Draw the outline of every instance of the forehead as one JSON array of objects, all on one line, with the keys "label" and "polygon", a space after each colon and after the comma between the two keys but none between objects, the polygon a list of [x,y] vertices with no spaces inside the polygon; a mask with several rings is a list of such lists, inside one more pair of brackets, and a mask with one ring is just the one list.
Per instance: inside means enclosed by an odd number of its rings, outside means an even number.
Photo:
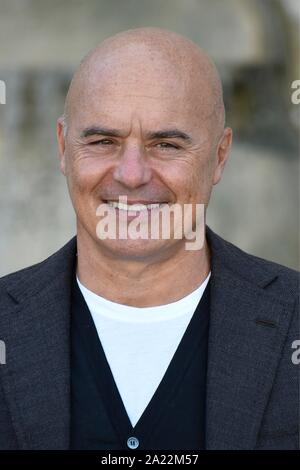
[{"label": "forehead", "polygon": [[115,55],[111,55],[102,62],[90,63],[76,84],[76,87],[72,94],[72,102],[71,106],[73,117],[84,121],[92,118],[96,120],[104,117],[112,122],[107,123],[115,126],[116,122],[130,119],[134,116],[142,121],[154,124],[156,120],[170,121],[177,123],[204,119],[211,112],[211,105],[209,101],[209,85],[204,77],[198,77],[196,85],[188,70],[185,70],[176,63],[159,56],[153,54],[145,60],[137,54],[133,57],[131,54],[120,59]]}]

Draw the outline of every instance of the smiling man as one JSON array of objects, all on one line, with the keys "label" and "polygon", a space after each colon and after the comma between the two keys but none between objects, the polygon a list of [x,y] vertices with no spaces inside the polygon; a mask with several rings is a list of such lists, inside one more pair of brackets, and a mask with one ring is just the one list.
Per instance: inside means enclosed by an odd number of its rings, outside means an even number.
[{"label": "smiling man", "polygon": [[143,29],[120,34],[107,40],[86,57],[73,78],[66,101],[64,118],[59,121],[58,128],[62,171],[66,176],[73,204],[77,214],[78,270],[79,279],[94,292],[116,302],[137,307],[144,307],[164,304],[178,300],[198,287],[209,273],[208,246],[196,253],[186,251],[184,241],[166,240],[105,240],[100,243],[95,230],[97,206],[101,203],[117,201],[120,196],[127,196],[128,206],[139,203],[183,204],[208,203],[212,185],[218,183],[229,152],[232,132],[229,128],[224,129],[224,109],[220,80],[213,64],[197,46],[173,33],[166,33],[160,30]]},{"label": "smiling man", "polygon": [[[1,302],[0,331],[6,345],[7,361],[0,369],[0,448],[43,449],[161,450],[214,449],[298,449],[299,394],[298,369],[292,362],[292,344],[299,336],[298,292],[299,280],[296,271],[247,254],[215,234],[204,223],[212,188],[220,181],[230,150],[233,132],[226,126],[221,82],[214,64],[196,44],[173,32],[155,28],[141,28],[123,32],[104,41],[84,58],[74,76],[67,95],[64,113],[57,125],[61,171],[65,176],[76,215],[77,234],[69,243],[44,262],[0,279]],[[155,215],[160,223],[164,210],[169,220],[169,236],[153,236],[150,227]],[[203,243],[196,249],[187,249],[186,240],[203,229]],[[106,211],[115,236],[107,236],[98,221]],[[119,236],[138,217],[135,235],[144,228],[144,236]],[[188,221],[188,230],[175,235]]]}]

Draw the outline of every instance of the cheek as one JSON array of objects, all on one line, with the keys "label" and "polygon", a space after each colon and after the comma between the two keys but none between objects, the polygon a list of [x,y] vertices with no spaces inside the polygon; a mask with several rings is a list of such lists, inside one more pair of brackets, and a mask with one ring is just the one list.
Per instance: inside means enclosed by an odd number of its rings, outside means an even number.
[{"label": "cheek", "polygon": [[71,165],[67,180],[71,201],[78,219],[85,227],[90,226],[93,230],[97,221],[96,213],[99,202],[99,191],[101,179],[101,174],[98,167],[96,169],[94,165],[76,162],[77,163]]},{"label": "cheek", "polygon": [[206,160],[197,158],[197,160],[192,162],[185,162],[175,168],[174,166],[168,173],[168,184],[176,195],[178,199],[185,202],[190,201],[197,201],[202,202],[201,200],[206,198],[211,186],[212,170],[212,165]]},{"label": "cheek", "polygon": [[194,178],[196,181],[198,186],[200,183],[200,186],[204,187],[210,184],[211,178],[211,165],[209,161],[205,161],[207,162],[200,162],[194,174]]},{"label": "cheek", "polygon": [[98,189],[101,181],[108,170],[110,166],[106,164],[99,161],[99,159],[85,158],[78,155],[73,155],[72,158],[68,159],[68,176],[67,174],[68,184],[70,189],[75,196],[75,193],[83,195],[91,194]]}]

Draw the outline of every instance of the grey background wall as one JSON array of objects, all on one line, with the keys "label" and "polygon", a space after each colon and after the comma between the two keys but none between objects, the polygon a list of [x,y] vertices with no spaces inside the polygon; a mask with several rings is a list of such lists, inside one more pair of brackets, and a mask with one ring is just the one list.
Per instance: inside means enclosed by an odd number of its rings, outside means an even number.
[{"label": "grey background wall", "polygon": [[215,60],[223,80],[227,114],[227,124],[233,127],[235,140],[230,159],[221,183],[214,188],[208,215],[208,223],[215,231],[247,251],[297,269],[299,262],[299,107],[291,104],[291,82],[299,78],[299,0],[63,0],[0,0],[0,79],[6,81],[6,104],[0,104],[0,276],[41,260],[63,245],[75,232],[75,220],[63,176],[59,172],[55,131],[56,118],[62,113],[64,97],[72,74],[84,54],[104,38],[124,29],[141,26],[162,26],[186,35],[201,45]]}]

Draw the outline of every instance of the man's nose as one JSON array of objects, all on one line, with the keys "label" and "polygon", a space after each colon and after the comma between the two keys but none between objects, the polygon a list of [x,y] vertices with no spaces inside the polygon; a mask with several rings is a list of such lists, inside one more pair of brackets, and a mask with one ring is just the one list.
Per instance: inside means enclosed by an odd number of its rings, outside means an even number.
[{"label": "man's nose", "polygon": [[114,170],[114,179],[131,189],[137,188],[138,187],[149,182],[150,181],[152,172],[146,159],[146,155],[142,148],[135,146],[136,147],[126,148],[121,156],[119,161]]}]

